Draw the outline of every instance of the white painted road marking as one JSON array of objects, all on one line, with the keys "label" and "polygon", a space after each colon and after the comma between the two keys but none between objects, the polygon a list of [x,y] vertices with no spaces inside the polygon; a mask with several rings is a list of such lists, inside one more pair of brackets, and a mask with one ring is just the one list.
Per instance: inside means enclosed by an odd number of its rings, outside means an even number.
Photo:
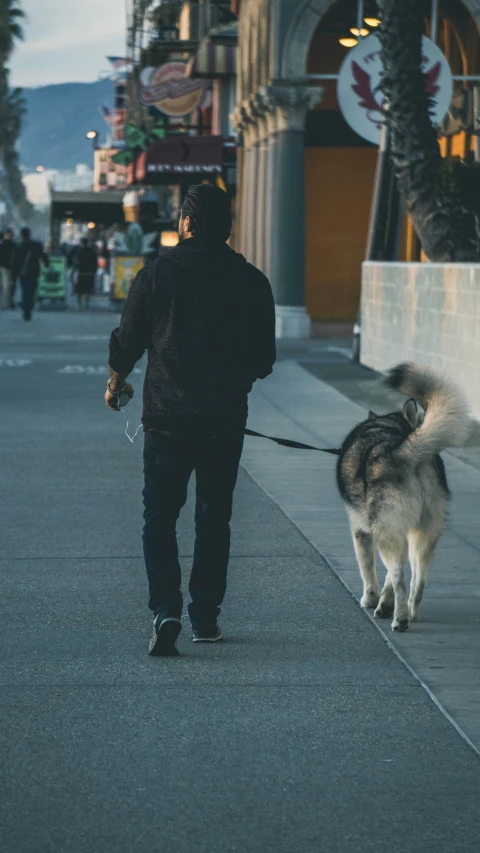
[{"label": "white painted road marking", "polygon": [[64,334],[62,335],[56,335],[54,339],[61,341],[108,341],[111,337],[107,335],[82,335]]},{"label": "white painted road marking", "polygon": [[[67,365],[57,371],[57,372],[62,374],[77,375],[107,375],[108,371],[107,367],[103,365],[97,366]],[[139,368],[134,368],[132,372],[134,374],[144,374],[143,370]]]},{"label": "white painted road marking", "polygon": [[24,367],[29,365],[33,363],[33,361],[29,359],[22,359],[8,358],[6,359],[0,359],[0,367]]}]

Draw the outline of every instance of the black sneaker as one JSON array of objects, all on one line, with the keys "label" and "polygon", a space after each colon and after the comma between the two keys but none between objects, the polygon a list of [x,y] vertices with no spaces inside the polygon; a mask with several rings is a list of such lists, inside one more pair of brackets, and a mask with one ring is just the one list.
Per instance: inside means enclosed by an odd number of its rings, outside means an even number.
[{"label": "black sneaker", "polygon": [[213,627],[207,628],[197,628],[192,626],[193,638],[193,642],[207,642],[211,643],[216,642],[222,639],[222,633],[220,628],[217,624]]},{"label": "black sneaker", "polygon": [[153,624],[153,631],[149,646],[149,654],[153,656],[178,656],[179,652],[177,646],[177,641],[182,627],[180,619],[172,617],[163,617],[162,614],[157,614],[154,619]]}]

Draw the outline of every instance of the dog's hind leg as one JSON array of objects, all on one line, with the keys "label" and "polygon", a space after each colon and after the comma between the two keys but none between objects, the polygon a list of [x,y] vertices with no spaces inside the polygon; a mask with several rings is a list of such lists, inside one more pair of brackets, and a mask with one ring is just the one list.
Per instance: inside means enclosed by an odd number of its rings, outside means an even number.
[{"label": "dog's hind leg", "polygon": [[432,557],[434,548],[438,537],[432,538],[428,531],[420,529],[416,529],[409,532],[409,555],[412,571],[409,600],[409,609],[411,621],[417,621],[420,607],[426,583],[429,565]]},{"label": "dog's hind leg", "polygon": [[380,589],[377,577],[375,563],[375,552],[373,536],[370,532],[363,529],[357,528],[352,524],[352,532],[355,550],[359,567],[363,582],[363,594],[361,600],[362,607],[367,608],[375,608],[378,603],[380,595]]},{"label": "dog's hind leg", "polygon": [[389,580],[393,589],[395,599],[394,610],[394,616],[392,624],[392,630],[401,632],[407,630],[409,626],[409,613],[404,568],[408,554],[408,540],[390,535],[378,539],[378,549],[388,571],[386,587]]},{"label": "dog's hind leg", "polygon": [[387,571],[385,582],[381,594],[377,609],[375,611],[374,616],[377,618],[389,618],[394,614],[395,601],[395,597],[391,579]]}]

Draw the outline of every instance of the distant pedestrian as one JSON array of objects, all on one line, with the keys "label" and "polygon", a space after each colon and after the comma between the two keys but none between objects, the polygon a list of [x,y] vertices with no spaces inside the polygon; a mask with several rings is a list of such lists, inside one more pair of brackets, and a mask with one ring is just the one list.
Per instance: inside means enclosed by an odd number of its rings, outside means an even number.
[{"label": "distant pedestrian", "polygon": [[13,259],[16,247],[13,238],[13,231],[7,228],[3,234],[3,238],[0,243],[0,310],[5,310],[10,308],[14,308],[14,281],[12,271],[13,263]]},{"label": "distant pedestrian", "polygon": [[143,545],[150,592],[149,606],[154,614],[154,628],[149,650],[152,655],[177,655],[176,642],[181,629],[182,595],[175,524],[187,497],[187,486],[193,470],[196,474],[195,547],[189,590],[192,601],[188,609],[195,642],[214,642],[222,638],[217,620],[226,589],[233,493],[237,478],[247,416],[247,398],[254,381],[271,373],[275,358],[275,315],[271,287],[263,274],[225,244],[233,228],[228,197],[220,188],[203,185],[190,188],[184,203],[179,226],[180,245],[162,250],[158,259],[147,264],[134,280],[123,312],[120,327],[113,332],[110,340],[109,377],[105,398],[108,408],[118,410],[121,393],[133,397],[133,387],[124,380],[147,349],[148,365],[144,389],[143,425],[145,432],[144,465],[145,480]]},{"label": "distant pedestrian", "polygon": [[87,238],[82,238],[80,245],[75,255],[73,263],[74,269],[74,288],[77,298],[78,310],[88,310],[90,305],[90,300],[94,290],[95,277],[98,266],[98,259],[96,251],[90,246]]},{"label": "distant pedestrian", "polygon": [[40,261],[47,267],[49,266],[49,259],[41,244],[31,239],[31,230],[25,226],[21,231],[21,241],[16,248],[13,258],[13,272],[14,282],[20,279],[22,295],[23,318],[30,322],[40,273]]}]

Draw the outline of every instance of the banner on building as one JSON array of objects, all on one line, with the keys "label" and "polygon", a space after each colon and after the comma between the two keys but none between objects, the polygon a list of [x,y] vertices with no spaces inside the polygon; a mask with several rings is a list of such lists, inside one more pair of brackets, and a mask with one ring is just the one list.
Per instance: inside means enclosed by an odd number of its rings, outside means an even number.
[{"label": "banner on building", "polygon": [[178,118],[190,114],[206,105],[210,84],[208,80],[186,77],[187,64],[179,61],[167,63],[158,68],[145,68],[141,74],[141,81],[142,85],[139,95],[140,102],[145,106],[153,107],[160,112],[173,118]]},{"label": "banner on building", "polygon": [[108,56],[107,59],[111,64],[115,70],[118,70],[126,68],[131,68],[133,64],[133,60],[123,57],[116,57]]},{"label": "banner on building", "polygon": [[[384,97],[379,87],[383,68],[381,60],[381,45],[377,36],[372,35],[361,39],[357,45],[349,51],[340,69],[337,87],[338,102],[343,116],[351,128],[361,137],[375,144],[379,144],[384,117]],[[427,77],[427,90],[433,100],[432,121],[436,127],[441,124],[451,103],[453,91],[453,78],[447,59],[439,48],[428,38],[422,37],[422,69]]]}]

